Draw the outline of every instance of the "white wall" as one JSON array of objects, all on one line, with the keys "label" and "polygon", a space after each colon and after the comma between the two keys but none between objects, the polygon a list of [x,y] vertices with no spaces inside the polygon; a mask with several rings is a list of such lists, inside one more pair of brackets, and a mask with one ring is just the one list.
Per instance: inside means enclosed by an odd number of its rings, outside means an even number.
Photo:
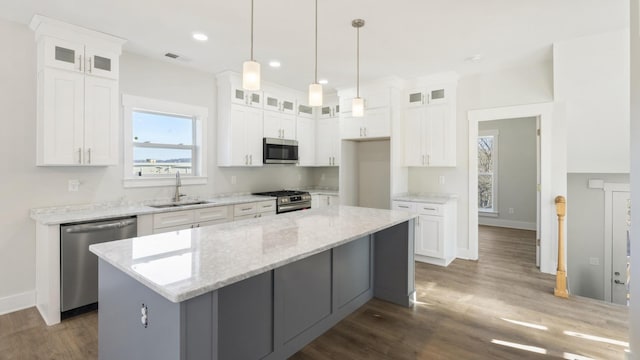
[{"label": "white wall", "polygon": [[629,35],[628,30],[614,32],[568,40],[554,44],[554,80],[555,100],[566,104],[567,131],[568,135],[567,148],[567,162],[568,172],[615,173],[629,173],[629,167],[629,58]]},{"label": "white wall", "polygon": [[[499,213],[497,217],[479,217],[479,224],[519,228],[535,230],[536,222],[536,188],[537,180],[536,157],[536,117],[529,118],[483,121],[479,123],[479,131],[498,130],[498,177],[497,208]],[[509,209],[513,209],[513,213],[509,213]]]},{"label": "white wall", "polygon": [[390,209],[390,140],[379,140],[377,141],[366,141],[357,143],[357,160],[359,176],[358,177],[358,206],[385,209]]},{"label": "white wall", "polygon": [[[124,189],[122,185],[123,166],[81,168],[75,167],[35,167],[36,101],[36,46],[33,33],[24,25],[0,20],[0,41],[3,45],[3,54],[0,58],[0,107],[4,112],[0,120],[0,148],[4,161],[0,194],[0,289],[0,312],[31,305],[34,300],[33,293],[35,285],[35,224],[29,217],[29,208],[74,204],[82,204],[123,199],[134,201],[171,197],[173,189],[169,187],[141,189]],[[216,83],[213,75],[166,62],[153,60],[125,52],[121,58],[121,92],[208,107],[209,111],[208,139],[216,139]],[[187,195],[204,196],[225,193],[248,192],[315,185],[312,179],[312,170],[280,165],[270,166],[261,169],[223,168],[215,167],[216,151],[216,140],[209,140],[209,181],[207,185],[185,186],[184,191]],[[80,179],[79,192],[67,192],[68,179]],[[237,184],[232,185],[230,179],[233,174],[237,177]]]},{"label": "white wall", "polygon": [[631,290],[630,323],[630,341],[632,354],[631,359],[640,360],[640,300],[640,259],[640,231],[636,231],[640,225],[640,212],[636,209],[640,201],[640,0],[631,0],[631,30],[630,34],[631,42],[631,113],[631,183],[632,205],[632,229],[632,250],[631,268],[633,283]]},{"label": "white wall", "polygon": [[[523,67],[506,69],[499,71],[462,77],[459,81],[457,91],[457,166],[453,168],[409,168],[409,192],[442,192],[458,194],[458,249],[469,250],[468,233],[469,212],[468,183],[468,121],[467,114],[469,110],[535,103],[551,102],[553,98],[552,71],[552,63],[551,59]],[[438,179],[440,175],[445,176],[445,184],[440,186]],[[465,253],[457,255],[465,257]]]}]

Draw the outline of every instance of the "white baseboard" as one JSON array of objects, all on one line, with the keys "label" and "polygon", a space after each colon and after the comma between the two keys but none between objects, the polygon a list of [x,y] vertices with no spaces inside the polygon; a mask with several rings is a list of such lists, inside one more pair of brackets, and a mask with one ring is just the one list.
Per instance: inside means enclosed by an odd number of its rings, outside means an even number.
[{"label": "white baseboard", "polygon": [[517,221],[486,217],[478,217],[478,225],[485,225],[492,226],[509,228],[536,231],[536,223],[534,222]]},{"label": "white baseboard", "polygon": [[2,315],[35,306],[35,291],[30,291],[18,294],[17,294],[2,298],[0,298],[0,315]]},{"label": "white baseboard", "polygon": [[477,260],[472,257],[471,254],[470,250],[465,248],[458,248],[457,251],[456,258],[468,260]]}]

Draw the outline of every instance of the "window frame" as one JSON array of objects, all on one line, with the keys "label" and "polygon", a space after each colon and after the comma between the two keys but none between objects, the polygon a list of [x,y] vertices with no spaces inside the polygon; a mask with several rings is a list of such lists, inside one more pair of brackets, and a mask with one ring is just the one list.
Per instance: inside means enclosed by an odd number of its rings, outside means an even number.
[{"label": "window frame", "polygon": [[204,107],[137,96],[122,94],[123,118],[123,149],[124,157],[123,184],[125,188],[167,186],[175,185],[175,176],[161,176],[163,175],[141,177],[133,175],[131,170],[134,166],[133,157],[133,151],[136,144],[133,140],[133,112],[142,112],[163,115],[171,115],[193,119],[193,145],[149,144],[140,146],[141,143],[137,143],[137,147],[192,149],[192,169],[193,175],[181,174],[181,180],[183,185],[207,184],[208,180],[206,154],[207,156],[207,145],[206,126],[208,114],[208,109]]},{"label": "window frame", "polygon": [[[483,130],[478,132],[478,140],[483,137],[493,137],[492,156],[493,169],[492,173],[483,173],[478,170],[478,178],[482,175],[492,175],[492,208],[488,209],[482,209],[478,203],[478,211],[479,215],[484,216],[495,217],[499,216],[498,197],[498,183],[499,161],[499,131],[495,128],[490,130]],[[476,146],[478,146],[478,141],[476,141]]]}]

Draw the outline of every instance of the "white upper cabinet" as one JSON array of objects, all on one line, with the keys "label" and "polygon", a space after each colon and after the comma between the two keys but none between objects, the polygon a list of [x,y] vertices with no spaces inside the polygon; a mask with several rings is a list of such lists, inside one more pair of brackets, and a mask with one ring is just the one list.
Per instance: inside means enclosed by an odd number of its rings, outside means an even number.
[{"label": "white upper cabinet", "polygon": [[271,111],[294,115],[296,114],[296,106],[295,95],[285,93],[281,91],[276,91],[265,89],[264,94],[264,109]]},{"label": "white upper cabinet", "polygon": [[248,91],[243,89],[240,80],[236,81],[232,81],[231,86],[231,91],[230,93],[231,97],[230,101],[235,104],[248,106],[256,108],[263,108],[263,97],[262,92],[258,91]]},{"label": "white upper cabinet", "polygon": [[298,154],[299,159],[298,164],[300,166],[315,166],[316,164],[315,160],[316,154],[316,142],[315,121],[313,118],[305,117],[297,117],[296,137],[299,145]]},{"label": "white upper cabinet", "polygon": [[296,139],[296,121],[295,117],[296,111],[296,99],[295,95],[284,92],[285,91],[271,90],[265,87],[263,108],[264,110],[264,137],[287,139]]},{"label": "white upper cabinet", "polygon": [[340,121],[341,131],[341,138],[350,140],[365,139],[387,138],[391,136],[390,115],[390,107],[380,107],[382,108],[366,109],[363,117],[353,117],[348,113],[343,114]]},{"label": "white upper cabinet", "polygon": [[249,167],[262,166],[263,162],[262,155],[262,114],[261,110],[245,106],[235,104],[231,104],[228,119],[225,119],[225,126],[220,126],[218,137],[219,146],[218,163],[219,166],[247,166]]},{"label": "white upper cabinet", "polygon": [[316,166],[340,166],[340,133],[339,118],[319,118],[316,123]]},{"label": "white upper cabinet", "polygon": [[353,96],[340,97],[340,138],[347,140],[361,140],[381,138],[389,138],[391,135],[391,89],[387,86],[379,86],[381,87],[365,88],[361,89],[361,96],[364,100],[365,106],[363,117],[353,117],[351,110]]},{"label": "white upper cabinet", "polygon": [[118,149],[119,121],[118,100],[119,57],[124,40],[114,37],[36,15],[30,25],[35,32],[38,51],[37,142],[37,165],[115,165],[119,162]]},{"label": "white upper cabinet", "polygon": [[403,101],[405,109],[404,120],[405,137],[404,141],[405,149],[405,166],[418,167],[447,167],[456,166],[456,135],[455,82],[439,86],[428,86],[410,89],[405,92]]},{"label": "white upper cabinet", "polygon": [[314,112],[313,107],[307,105],[301,104],[296,105],[298,109],[297,114],[296,114],[298,118],[309,118],[313,119],[314,117]]},{"label": "white upper cabinet", "polygon": [[340,113],[340,105],[337,103],[333,104],[330,104],[320,107],[320,109],[318,117],[321,118],[328,118],[339,117]]},{"label": "white upper cabinet", "polygon": [[296,119],[294,115],[268,111],[264,111],[264,137],[272,138],[291,139],[296,139]]}]

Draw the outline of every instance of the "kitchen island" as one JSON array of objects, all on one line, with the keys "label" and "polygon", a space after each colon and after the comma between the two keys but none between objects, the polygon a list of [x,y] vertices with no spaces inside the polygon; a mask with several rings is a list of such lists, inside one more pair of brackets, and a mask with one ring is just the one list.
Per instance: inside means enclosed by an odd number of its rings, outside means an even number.
[{"label": "kitchen island", "polygon": [[404,212],[343,206],[333,206],[321,209],[295,212],[271,217],[153,235],[94,245],[89,249],[99,257],[99,354],[101,359],[283,359],[293,354],[373,297],[410,307],[414,294],[413,215]]}]

